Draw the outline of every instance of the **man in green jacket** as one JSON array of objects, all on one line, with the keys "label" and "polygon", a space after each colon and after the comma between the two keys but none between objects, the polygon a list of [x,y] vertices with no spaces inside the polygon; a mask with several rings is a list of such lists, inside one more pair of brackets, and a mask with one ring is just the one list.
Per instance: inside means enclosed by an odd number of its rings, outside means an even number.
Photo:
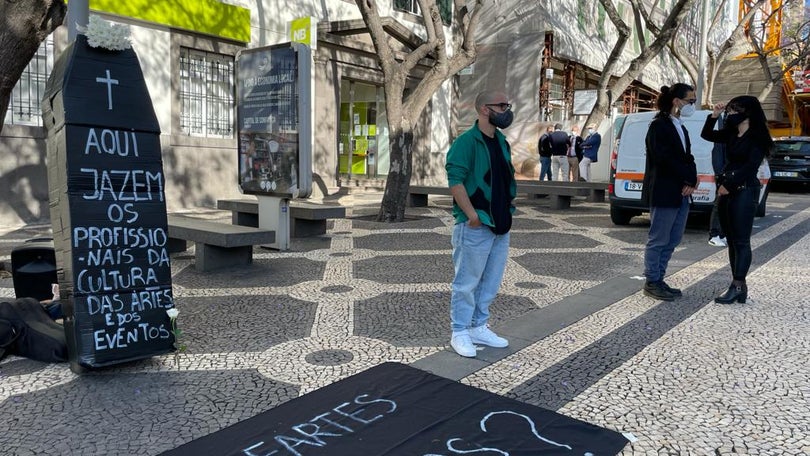
[{"label": "man in green jacket", "polygon": [[453,142],[447,156],[446,168],[449,186],[454,199],[453,212],[455,220],[452,236],[453,258],[455,273],[453,281],[450,306],[452,335],[450,344],[458,354],[465,357],[476,357],[476,344],[499,348],[508,347],[508,341],[498,336],[488,328],[489,306],[499,290],[507,260],[516,186],[509,144],[499,129],[507,128],[514,118],[506,95],[499,91],[485,91],[477,96],[475,106],[478,118],[475,124]]}]

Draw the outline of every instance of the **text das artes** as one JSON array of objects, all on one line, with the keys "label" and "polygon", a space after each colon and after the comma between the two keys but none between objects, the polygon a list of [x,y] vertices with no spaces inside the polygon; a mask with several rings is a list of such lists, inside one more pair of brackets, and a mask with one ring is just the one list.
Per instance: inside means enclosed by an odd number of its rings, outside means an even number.
[{"label": "text das artes", "polygon": [[[132,315],[132,320],[136,322],[140,321],[140,317],[133,314],[154,309],[168,309],[173,307],[173,297],[171,288],[153,288],[151,289],[132,291],[129,295],[129,300],[127,301],[118,293],[99,295],[87,295],[87,311],[89,315],[106,314],[123,314]],[[118,324],[128,323],[130,321],[125,321]]]},{"label": "text das artes", "polygon": [[318,415],[305,422],[292,426],[288,435],[276,435],[270,439],[253,444],[243,449],[242,454],[246,456],[259,456],[284,455],[303,456],[298,447],[303,451],[307,447],[326,447],[331,440],[352,434],[396,411],[398,403],[387,399],[370,399],[368,394],[363,394],[356,397],[350,402],[345,402],[324,413]]}]

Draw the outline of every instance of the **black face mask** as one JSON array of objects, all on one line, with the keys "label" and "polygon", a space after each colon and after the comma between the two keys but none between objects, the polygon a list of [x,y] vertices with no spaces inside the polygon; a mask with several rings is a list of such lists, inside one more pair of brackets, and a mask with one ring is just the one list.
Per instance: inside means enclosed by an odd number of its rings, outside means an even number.
[{"label": "black face mask", "polygon": [[727,128],[738,128],[736,127],[748,117],[743,113],[735,113],[733,114],[728,114],[724,121],[724,127]]},{"label": "black face mask", "polygon": [[498,113],[490,109],[489,118],[489,122],[495,127],[503,129],[509,127],[513,121],[514,116],[511,110],[507,110],[501,113]]}]

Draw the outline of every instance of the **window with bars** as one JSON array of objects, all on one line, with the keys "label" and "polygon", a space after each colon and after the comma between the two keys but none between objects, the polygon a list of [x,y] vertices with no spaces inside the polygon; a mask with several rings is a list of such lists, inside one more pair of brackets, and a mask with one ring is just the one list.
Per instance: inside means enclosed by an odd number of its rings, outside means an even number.
[{"label": "window with bars", "polygon": [[[445,25],[450,25],[452,20],[452,10],[453,0],[436,0],[442,21]],[[400,10],[416,14],[421,14],[421,11],[419,7],[418,0],[394,0],[394,8]]]},{"label": "window with bars", "polygon": [[180,125],[183,132],[191,136],[227,138],[232,138],[234,133],[234,60],[232,56],[217,54],[185,48],[180,48]]},{"label": "window with bars", "polygon": [[40,46],[35,55],[25,69],[11,94],[10,101],[5,117],[4,123],[21,125],[42,126],[41,103],[47,81],[53,67],[53,39],[49,36]]}]

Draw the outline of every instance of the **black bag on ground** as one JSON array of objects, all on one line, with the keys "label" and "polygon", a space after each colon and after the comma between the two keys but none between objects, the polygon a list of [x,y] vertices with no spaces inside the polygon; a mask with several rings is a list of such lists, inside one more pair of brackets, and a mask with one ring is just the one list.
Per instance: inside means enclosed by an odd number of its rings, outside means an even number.
[{"label": "black bag on ground", "polygon": [[67,348],[64,330],[63,326],[53,321],[39,302],[32,298],[23,298],[10,302],[0,302],[0,359],[7,355],[12,354],[43,362],[62,362],[67,361]]}]

